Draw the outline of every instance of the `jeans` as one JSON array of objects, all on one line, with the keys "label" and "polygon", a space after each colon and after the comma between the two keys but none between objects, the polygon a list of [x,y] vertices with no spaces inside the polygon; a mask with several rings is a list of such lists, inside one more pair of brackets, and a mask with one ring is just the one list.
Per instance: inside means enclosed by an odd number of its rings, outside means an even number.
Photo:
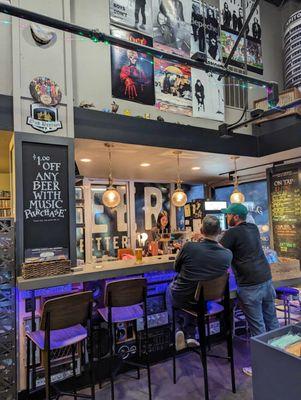
[{"label": "jeans", "polygon": [[279,328],[279,323],[276,314],[275,302],[276,294],[271,280],[257,285],[238,287],[237,292],[241,307],[246,317],[252,336],[254,336],[265,333],[265,332]]},{"label": "jeans", "polygon": [[[195,334],[197,323],[196,318],[189,314],[179,311],[177,311],[175,315],[176,332],[182,330],[185,334],[186,338],[195,338]],[[172,307],[182,307],[186,306],[188,308],[193,309],[196,303],[182,304],[176,301],[176,299],[172,296],[172,292],[170,286],[168,286],[166,292],[166,305],[169,317],[169,322],[171,323],[173,318]]]}]

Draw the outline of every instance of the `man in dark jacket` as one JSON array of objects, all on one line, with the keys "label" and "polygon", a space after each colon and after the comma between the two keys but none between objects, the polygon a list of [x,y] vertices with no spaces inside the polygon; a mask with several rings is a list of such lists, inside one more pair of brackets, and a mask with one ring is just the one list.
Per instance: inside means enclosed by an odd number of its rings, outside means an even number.
[{"label": "man in dark jacket", "polygon": [[[219,220],[214,216],[209,215],[204,218],[201,232],[205,238],[200,242],[187,242],[181,250],[175,262],[175,268],[177,275],[168,289],[166,299],[170,318],[172,314],[171,306],[173,305],[178,308],[196,308],[194,297],[198,282],[204,280],[211,280],[223,275],[231,267],[232,255],[231,251],[224,248],[216,241],[221,231]],[[195,333],[196,321],[186,313],[183,315],[184,321],[184,325],[180,315],[177,315],[176,328],[176,349],[180,350],[186,347],[184,332],[186,336],[188,346],[194,346],[199,344],[195,339]]]},{"label": "man in dark jacket", "polygon": [[[252,337],[258,335],[270,330],[277,329],[279,325],[276,314],[275,303],[276,294],[272,282],[272,278],[270,266],[266,258],[262,247],[259,230],[255,224],[246,222],[248,211],[244,205],[240,204],[233,204],[221,211],[227,215],[227,220],[228,224],[231,228],[226,232],[220,242],[224,247],[231,250],[233,254],[233,269],[236,277],[238,298],[249,325]],[[252,375],[252,371],[249,366],[243,370],[248,375]]]}]

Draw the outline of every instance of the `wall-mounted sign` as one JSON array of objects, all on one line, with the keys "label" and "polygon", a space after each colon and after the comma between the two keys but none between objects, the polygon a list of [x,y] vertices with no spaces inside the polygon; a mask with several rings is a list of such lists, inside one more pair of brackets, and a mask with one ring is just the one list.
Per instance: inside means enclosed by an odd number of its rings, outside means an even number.
[{"label": "wall-mounted sign", "polygon": [[40,131],[44,133],[54,132],[58,130],[58,129],[62,129],[62,122],[58,120],[58,110],[54,107],[46,107],[39,103],[31,104],[30,111],[30,115],[27,119],[27,124],[31,126],[36,130]]},{"label": "wall-mounted sign", "polygon": [[23,196],[24,249],[24,253],[25,261],[29,262],[39,260],[50,259],[69,258],[69,214],[68,171],[68,147],[66,146],[27,142],[23,142],[22,147]]},{"label": "wall-mounted sign", "polygon": [[42,46],[46,46],[52,42],[54,42],[56,38],[56,33],[52,31],[41,25],[39,25],[35,23],[31,23],[30,28],[31,33],[34,40],[38,45]]},{"label": "wall-mounted sign", "polygon": [[58,85],[53,81],[46,77],[35,77],[31,82],[29,87],[31,95],[36,102],[41,103],[46,106],[54,106],[58,105],[61,101],[62,95],[61,91]]},{"label": "wall-mounted sign", "polygon": [[301,171],[301,164],[293,164],[277,169],[270,169],[268,173],[271,210],[271,219],[273,231],[273,236],[274,248],[279,256],[291,258],[301,259]]}]

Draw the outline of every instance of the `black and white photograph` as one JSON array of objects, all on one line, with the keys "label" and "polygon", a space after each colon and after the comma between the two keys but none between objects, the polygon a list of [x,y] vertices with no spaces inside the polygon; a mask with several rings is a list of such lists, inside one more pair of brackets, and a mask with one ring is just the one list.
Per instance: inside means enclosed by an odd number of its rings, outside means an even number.
[{"label": "black and white photograph", "polygon": [[193,67],[192,72],[193,117],[196,117],[210,119],[220,121],[224,121],[224,80],[218,81],[218,75],[202,70],[194,69]]},{"label": "black and white photograph", "polygon": [[152,0],[110,0],[110,17],[111,23],[117,24],[134,29],[152,36],[153,25],[152,22]]},{"label": "black and white photograph", "polygon": [[153,24],[154,46],[155,47],[163,51],[187,57],[190,57],[190,44],[191,18],[192,0],[153,0]]},{"label": "black and white photograph", "polygon": [[222,29],[237,33],[240,31],[243,25],[244,21],[243,0],[220,0],[220,8],[222,17],[221,21]]},{"label": "black and white photograph", "polygon": [[208,62],[221,62],[222,60],[220,36],[220,29],[219,22],[220,15],[219,10],[215,7],[208,5],[197,0],[193,0],[192,4],[191,25],[191,56],[197,52],[206,53]]},{"label": "black and white photograph", "polygon": [[[255,11],[250,21],[249,25],[248,36],[251,38],[256,40],[260,42],[262,33],[261,31],[260,16],[260,7],[258,6]],[[249,15],[249,14],[254,3],[254,0],[247,0],[246,3],[246,16]]]}]

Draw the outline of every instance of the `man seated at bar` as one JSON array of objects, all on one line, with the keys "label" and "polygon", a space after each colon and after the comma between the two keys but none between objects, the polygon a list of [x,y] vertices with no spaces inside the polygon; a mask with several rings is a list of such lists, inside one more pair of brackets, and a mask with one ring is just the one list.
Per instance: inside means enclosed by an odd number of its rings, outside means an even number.
[{"label": "man seated at bar", "polygon": [[[166,297],[167,308],[169,313],[170,319],[172,319],[172,305],[178,308],[186,308],[195,309],[196,305],[194,297],[198,282],[204,280],[211,280],[217,278],[225,273],[231,267],[232,255],[231,251],[222,247],[218,242],[218,237],[221,231],[219,218],[208,214],[203,220],[201,231],[204,239],[200,242],[186,242],[177,257],[175,263],[175,270],[177,274],[167,290]],[[190,347],[200,345],[195,339],[196,320],[186,312],[182,317],[179,312],[176,316],[176,348],[178,351],[184,349],[186,345]]]},{"label": "man seated at bar", "polygon": [[[259,230],[255,224],[246,222],[248,210],[243,204],[232,204],[226,209],[221,210],[227,217],[227,222],[230,228],[224,235],[220,242],[224,247],[231,250],[233,254],[233,267],[237,283],[237,294],[242,308],[247,319],[252,337],[280,327],[276,314],[275,302],[276,294],[272,282],[272,278],[270,266],[266,258],[262,247]],[[251,377],[253,370],[249,367],[245,367],[242,371]]]}]

